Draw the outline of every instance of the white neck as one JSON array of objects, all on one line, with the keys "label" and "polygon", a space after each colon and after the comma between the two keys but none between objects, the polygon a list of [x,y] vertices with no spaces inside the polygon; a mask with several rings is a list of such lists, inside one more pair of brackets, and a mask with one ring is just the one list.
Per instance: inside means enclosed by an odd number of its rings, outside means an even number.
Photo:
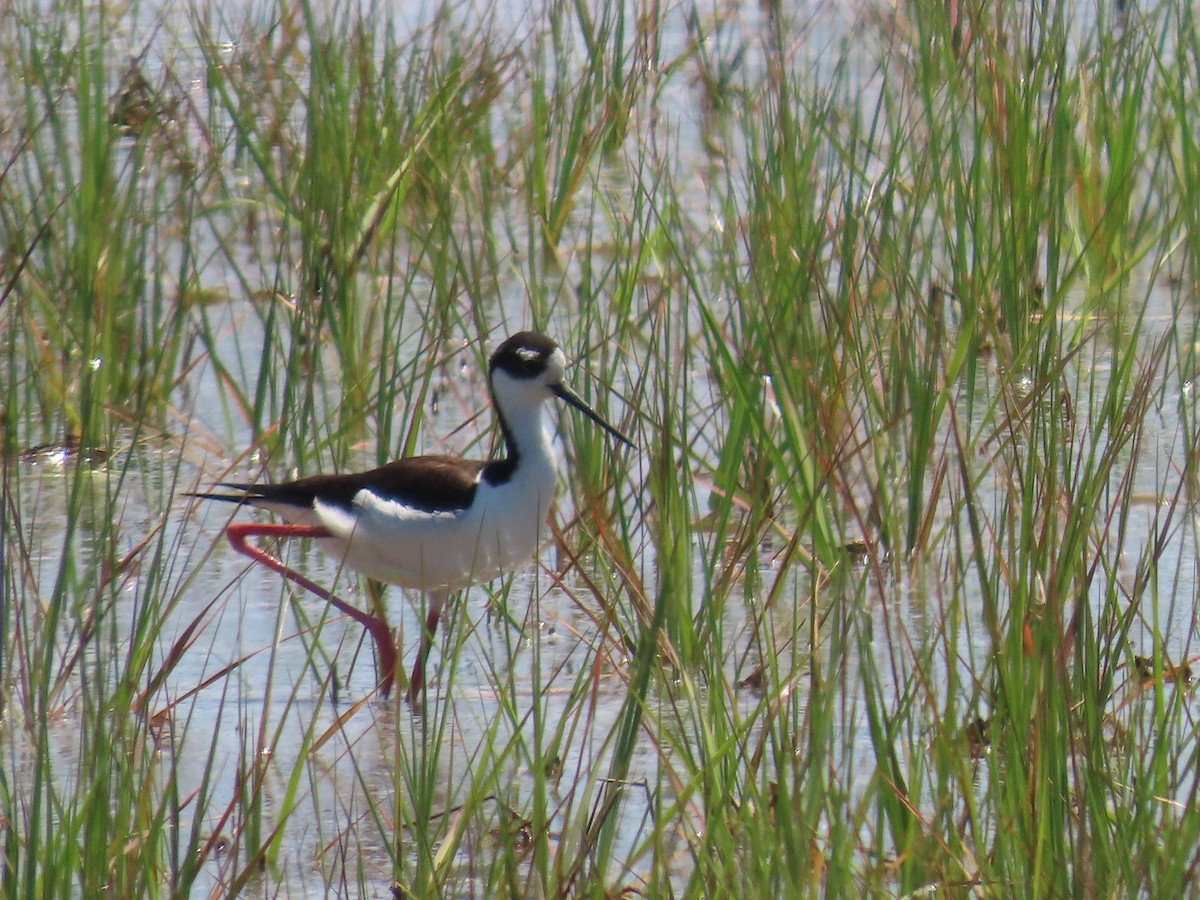
[{"label": "white neck", "polygon": [[536,482],[537,489],[552,491],[557,478],[558,460],[546,407],[554,395],[541,381],[512,378],[502,371],[493,376],[492,392],[496,413],[500,419],[506,443],[506,454],[510,464],[515,466],[509,477],[525,483]]}]

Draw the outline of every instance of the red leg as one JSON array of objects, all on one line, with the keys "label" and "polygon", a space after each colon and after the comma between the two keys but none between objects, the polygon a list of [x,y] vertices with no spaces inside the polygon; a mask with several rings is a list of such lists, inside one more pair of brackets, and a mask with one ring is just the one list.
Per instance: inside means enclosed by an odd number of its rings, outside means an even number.
[{"label": "red leg", "polygon": [[444,594],[435,592],[429,595],[429,607],[421,642],[410,680],[407,695],[408,702],[413,705],[419,701],[421,692],[424,685],[424,672],[425,664],[433,643],[441,612],[446,599]]},{"label": "red leg", "polygon": [[372,637],[376,645],[381,672],[378,687],[383,696],[388,696],[392,687],[397,664],[397,652],[393,638],[386,621],[368,614],[347,603],[299,573],[291,569],[270,554],[249,543],[249,539],[259,537],[304,538],[324,538],[332,535],[321,526],[296,525],[292,524],[234,523],[227,527],[228,539],[235,550],[279,573],[296,584],[310,591],[361,625]]}]

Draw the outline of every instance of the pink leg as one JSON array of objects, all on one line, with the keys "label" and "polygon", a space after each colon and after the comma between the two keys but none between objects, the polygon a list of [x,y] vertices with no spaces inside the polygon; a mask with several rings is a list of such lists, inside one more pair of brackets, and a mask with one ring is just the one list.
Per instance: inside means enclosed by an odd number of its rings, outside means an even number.
[{"label": "pink leg", "polygon": [[365,613],[334,595],[264,551],[249,543],[249,539],[260,537],[303,538],[322,538],[332,536],[324,527],[288,524],[234,523],[227,527],[228,539],[235,550],[279,573],[296,584],[310,591],[358,623],[370,633],[375,642],[381,671],[378,687],[383,696],[388,696],[392,687],[397,664],[397,653],[394,641],[386,621]]},{"label": "pink leg", "polygon": [[429,607],[421,642],[410,680],[407,695],[408,702],[412,705],[419,701],[421,692],[424,685],[424,674],[425,664],[433,643],[441,612],[446,599],[444,594],[435,592],[429,595]]}]

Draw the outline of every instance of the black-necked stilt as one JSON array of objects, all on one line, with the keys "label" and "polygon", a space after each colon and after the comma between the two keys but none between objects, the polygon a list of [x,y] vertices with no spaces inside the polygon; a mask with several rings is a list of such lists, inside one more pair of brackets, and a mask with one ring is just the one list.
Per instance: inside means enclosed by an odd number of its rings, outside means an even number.
[{"label": "black-necked stilt", "polygon": [[410,702],[423,688],[425,663],[447,595],[514,569],[534,556],[540,543],[556,487],[557,457],[545,409],[554,396],[578,409],[620,441],[632,447],[631,440],[607,422],[562,382],[566,359],[561,349],[545,335],[527,331],[511,336],[498,347],[489,361],[489,384],[507,454],[501,459],[481,462],[443,454],[405,458],[361,474],[315,476],[280,484],[220,484],[234,493],[197,493],[195,497],[248,504],[280,515],[287,524],[229,524],[227,531],[232,547],[314,593],[362,625],[375,639],[381,670],[379,689],[389,694],[398,658],[387,622],[351,606],[248,541],[258,537],[317,538],[324,550],[347,567],[382,582],[425,592],[429,597],[428,615],[408,691]]}]

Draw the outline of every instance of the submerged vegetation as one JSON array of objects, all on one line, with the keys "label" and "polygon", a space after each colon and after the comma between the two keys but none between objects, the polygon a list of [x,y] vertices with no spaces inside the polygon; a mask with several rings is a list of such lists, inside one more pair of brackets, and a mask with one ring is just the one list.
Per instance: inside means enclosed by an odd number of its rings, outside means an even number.
[{"label": "submerged vegetation", "polygon": [[[1200,275],[1200,35],[1190,4],[847,3],[841,5],[549,2],[527,12],[498,5],[127,5],[20,2],[0,14],[0,581],[0,893],[11,897],[223,894],[781,896],[867,894],[1178,896],[1195,892],[1200,855],[1197,704],[1189,683],[1196,650],[1197,279]],[[551,333],[581,366],[571,381],[641,447],[623,454],[568,416],[560,422],[570,466],[549,545],[528,572],[466,592],[440,642],[436,691],[422,715],[376,697],[370,646],[318,603],[229,555],[218,516],[182,496],[220,479],[350,470],[412,452],[490,452],[482,364],[502,336],[529,326]],[[409,653],[422,611],[296,546],[290,560],[361,605],[386,606]]]}]

